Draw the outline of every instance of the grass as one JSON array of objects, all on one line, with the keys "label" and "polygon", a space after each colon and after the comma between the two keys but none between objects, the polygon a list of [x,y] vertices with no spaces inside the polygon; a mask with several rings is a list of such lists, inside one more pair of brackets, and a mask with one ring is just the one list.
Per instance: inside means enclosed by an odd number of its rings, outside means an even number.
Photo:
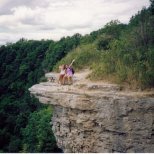
[{"label": "grass", "polygon": [[91,45],[87,44],[89,45],[83,45],[79,47],[78,47],[71,52],[65,57],[55,65],[54,70],[54,71],[58,71],[58,67],[63,64],[70,64],[73,59],[75,59],[75,61],[73,65],[73,67],[75,70],[76,71],[81,70],[88,67],[89,68],[91,68],[93,64],[97,63],[100,58],[100,51],[97,50],[95,46],[95,44],[89,44]]}]

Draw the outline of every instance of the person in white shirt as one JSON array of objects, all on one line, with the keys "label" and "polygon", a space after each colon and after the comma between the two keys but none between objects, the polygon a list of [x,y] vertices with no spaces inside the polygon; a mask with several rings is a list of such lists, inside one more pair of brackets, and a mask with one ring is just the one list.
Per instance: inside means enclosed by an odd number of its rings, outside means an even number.
[{"label": "person in white shirt", "polygon": [[63,65],[59,66],[60,72],[59,79],[58,80],[58,84],[59,82],[62,86],[64,83],[64,77],[66,73],[66,65]]}]

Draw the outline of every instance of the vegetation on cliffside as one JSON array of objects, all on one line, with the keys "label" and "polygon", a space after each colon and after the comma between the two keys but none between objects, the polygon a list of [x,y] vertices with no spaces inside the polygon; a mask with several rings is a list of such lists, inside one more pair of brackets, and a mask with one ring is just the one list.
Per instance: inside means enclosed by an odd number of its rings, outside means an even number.
[{"label": "vegetation on cliffside", "polygon": [[[92,33],[88,36],[81,38],[82,45],[75,49],[71,52],[59,62],[55,68],[56,69],[59,64],[66,63],[70,63],[71,59],[76,58],[76,62],[73,66],[77,69],[81,69],[88,66],[92,69],[92,73],[90,76],[91,79],[96,80],[107,80],[121,84],[124,84],[132,88],[142,89],[154,87],[154,31],[153,26],[154,22],[153,1],[148,9],[144,8],[134,16],[131,19],[128,25],[125,25],[116,20],[109,23],[103,28],[97,31]],[[93,37],[95,39],[89,39]],[[88,40],[91,40],[89,44]]]},{"label": "vegetation on cliffside", "polygon": [[60,64],[70,63],[75,57],[76,61],[74,67],[76,71],[88,67],[92,68],[92,73],[89,77],[93,80],[108,80],[122,84],[126,84],[133,88],[139,88],[141,89],[154,87],[154,31],[153,27],[154,23],[154,1],[152,0],[150,8],[144,8],[134,16],[131,19],[128,25],[123,24],[116,20],[108,23],[102,29],[93,32],[88,35],[82,36],[80,34],[76,34],[73,36],[60,39],[59,41],[45,40],[38,41],[22,39],[15,43],[4,45],[0,47],[0,152],[60,152],[56,145],[56,142],[49,124],[51,113],[51,109],[39,103],[38,100],[29,95],[28,88],[40,81],[44,73],[57,69]]}]

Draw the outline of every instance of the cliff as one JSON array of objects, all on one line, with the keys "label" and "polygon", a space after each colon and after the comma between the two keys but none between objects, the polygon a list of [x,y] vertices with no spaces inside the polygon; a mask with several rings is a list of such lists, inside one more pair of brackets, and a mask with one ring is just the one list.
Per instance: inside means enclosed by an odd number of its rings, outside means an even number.
[{"label": "cliff", "polygon": [[[52,105],[54,109],[53,118],[52,116],[53,131],[55,135],[57,142],[58,146],[65,152],[154,152],[154,92],[138,92],[122,91],[118,85],[100,82],[92,82],[85,78],[88,75],[89,71],[85,71],[80,73],[76,73],[74,77],[74,85],[65,85],[63,86],[59,85],[55,82],[46,82],[38,84],[33,86],[29,89],[32,95],[36,97],[43,103]],[[49,73],[45,76],[57,76],[57,73]]]}]

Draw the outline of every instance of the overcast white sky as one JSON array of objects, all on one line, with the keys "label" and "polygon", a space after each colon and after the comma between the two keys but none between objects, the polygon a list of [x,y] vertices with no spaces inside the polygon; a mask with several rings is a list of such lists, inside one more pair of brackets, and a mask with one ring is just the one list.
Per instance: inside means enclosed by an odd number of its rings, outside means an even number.
[{"label": "overcast white sky", "polygon": [[148,7],[150,3],[149,0],[0,0],[0,44],[4,44],[7,42],[14,42],[18,40],[23,37],[29,39],[50,39],[57,40],[64,36],[70,36],[76,33],[87,34],[104,26],[108,22],[112,20],[118,19],[123,23],[128,23],[131,16],[135,14],[144,7]]}]

